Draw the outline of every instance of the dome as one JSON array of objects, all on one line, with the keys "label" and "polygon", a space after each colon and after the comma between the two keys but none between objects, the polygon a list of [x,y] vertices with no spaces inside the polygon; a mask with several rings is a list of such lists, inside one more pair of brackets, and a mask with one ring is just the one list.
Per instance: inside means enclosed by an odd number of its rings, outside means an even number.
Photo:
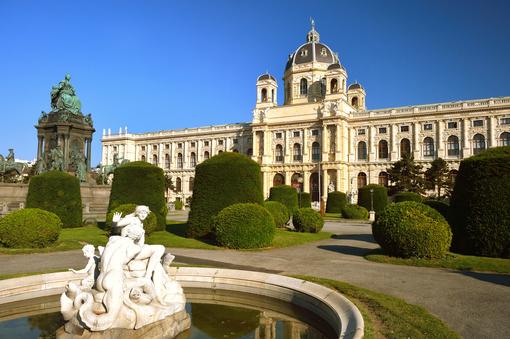
[{"label": "dome", "polygon": [[331,64],[328,68],[327,70],[343,69],[344,69],[344,67],[338,63],[333,63],[335,64]]},{"label": "dome", "polygon": [[257,81],[266,80],[271,80],[276,81],[276,80],[271,74],[267,73],[266,73],[262,75],[257,78]]},{"label": "dome", "polygon": [[325,44],[320,43],[320,37],[319,33],[315,30],[315,26],[312,20],[312,29],[308,32],[307,37],[307,42],[299,47],[294,53],[290,55],[285,70],[287,70],[294,65],[304,64],[312,62],[318,62],[330,64],[340,64],[337,54],[332,51],[330,47]]},{"label": "dome", "polygon": [[355,84],[351,84],[348,88],[348,90],[355,89],[363,89],[363,87],[358,83],[353,83]]}]

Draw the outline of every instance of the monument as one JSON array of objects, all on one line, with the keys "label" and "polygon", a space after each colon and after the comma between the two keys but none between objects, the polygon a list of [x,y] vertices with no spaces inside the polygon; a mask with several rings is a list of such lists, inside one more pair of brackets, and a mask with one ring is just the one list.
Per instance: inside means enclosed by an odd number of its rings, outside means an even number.
[{"label": "monument", "polygon": [[50,94],[51,100],[51,111],[47,113],[42,111],[36,126],[38,138],[37,163],[37,172],[40,173],[49,170],[74,171],[81,181],[86,181],[86,173],[91,169],[91,150],[92,136],[95,131],[92,119],[90,114],[84,115],[81,111],[81,103],[73,87],[70,82],[70,76],[68,73],[63,80],[53,87]]},{"label": "monument", "polygon": [[87,265],[83,270],[72,271],[76,273],[87,273],[86,277],[79,284],[69,283],[61,297],[61,312],[66,322],[63,330],[57,332],[59,338],[96,338],[98,334],[108,337],[118,336],[120,330],[122,335],[131,338],[142,338],[157,327],[162,337],[171,338],[190,327],[190,318],[185,309],[186,300],[181,286],[176,280],[169,277],[166,270],[175,257],[169,253],[165,255],[165,248],[161,245],[149,245],[144,243],[143,221],[150,212],[148,206],[137,206],[135,212],[122,218],[121,213],[114,213],[111,226],[120,231],[120,235],[112,235],[105,247],[99,247],[99,256],[95,256],[95,248],[91,245],[86,245],[83,249],[84,254],[89,260]]}]

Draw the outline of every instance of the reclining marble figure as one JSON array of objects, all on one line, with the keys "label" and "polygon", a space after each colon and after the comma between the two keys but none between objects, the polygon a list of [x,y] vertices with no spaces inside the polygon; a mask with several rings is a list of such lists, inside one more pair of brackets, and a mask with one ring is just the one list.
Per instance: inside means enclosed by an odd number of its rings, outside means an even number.
[{"label": "reclining marble figure", "polygon": [[[93,331],[102,331],[115,328],[138,329],[146,325],[163,319],[178,312],[184,311],[185,305],[185,297],[179,283],[167,275],[165,268],[169,266],[175,257],[168,253],[163,257],[166,249],[160,245],[148,245],[144,243],[144,236],[143,221],[150,212],[147,206],[137,206],[135,212],[124,217],[119,213],[114,214],[112,222],[114,226],[121,229],[120,235],[111,236],[99,257],[99,270],[95,270],[94,257],[94,247],[90,245],[84,251],[84,255],[89,258],[89,262],[84,269],[76,272],[89,274],[88,278],[84,279],[80,285],[69,283],[61,297],[61,311],[66,322],[65,328],[66,332],[73,333],[78,329]],[[95,279],[90,283],[91,275]]]}]

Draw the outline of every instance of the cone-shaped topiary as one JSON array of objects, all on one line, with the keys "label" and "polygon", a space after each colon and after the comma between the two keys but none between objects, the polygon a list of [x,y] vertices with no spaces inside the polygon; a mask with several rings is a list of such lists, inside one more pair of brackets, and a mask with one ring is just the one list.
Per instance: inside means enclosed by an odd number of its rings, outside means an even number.
[{"label": "cone-shaped topiary", "polygon": [[264,206],[271,214],[272,215],[275,222],[276,227],[284,227],[290,219],[290,215],[286,206],[279,202],[275,201],[266,201],[265,203],[264,201]]},{"label": "cone-shaped topiary", "polygon": [[108,209],[108,213],[121,205],[125,204],[146,205],[157,218],[157,230],[164,230],[166,226],[166,222],[167,208],[165,196],[165,178],[162,169],[158,167],[142,161],[127,163],[117,168],[114,173]]},{"label": "cone-shaped topiary", "polygon": [[270,192],[269,201],[277,201],[285,205],[289,211],[291,216],[298,208],[298,194],[296,189],[290,186],[286,185],[280,185],[276,186],[270,188]]},{"label": "cone-shaped topiary", "polygon": [[459,252],[483,256],[510,258],[510,201],[509,197],[510,193],[510,146],[489,149],[475,156],[463,160],[460,165],[451,200],[450,206],[452,229],[454,234],[452,250]]},{"label": "cone-shaped topiary", "polygon": [[30,180],[26,203],[26,208],[39,208],[56,214],[62,222],[64,228],[82,227],[82,205],[79,179],[64,172],[58,171],[51,171],[32,177]]},{"label": "cone-shaped topiary", "polygon": [[346,206],[347,202],[346,194],[342,192],[336,191],[332,192],[329,192],[328,194],[326,206],[326,212],[331,213],[341,213],[342,209]]},{"label": "cone-shaped topiary", "polygon": [[299,208],[311,208],[311,197],[310,193],[305,192],[301,192],[300,194],[300,198],[298,195],[298,200]]},{"label": "cone-shaped topiary", "polygon": [[[116,229],[112,231],[112,220],[114,213],[118,212],[122,213],[122,218],[129,214],[134,213],[137,205],[135,204],[124,204],[117,207],[106,215],[105,231],[110,231],[114,234],[119,234]],[[154,213],[151,212],[143,222],[143,227],[147,235],[157,230],[158,226],[157,222],[157,218]]]},{"label": "cone-shaped topiary", "polygon": [[358,205],[363,207],[370,211],[371,209],[371,194],[370,190],[373,190],[373,209],[377,214],[381,212],[386,207],[388,203],[387,188],[381,185],[371,184],[358,189]]},{"label": "cone-shaped topiary", "polygon": [[203,162],[196,166],[193,194],[186,233],[188,237],[197,238],[207,236],[213,232],[213,223],[212,218],[218,214],[222,209],[233,204],[240,203],[256,203],[262,205],[263,201],[262,186],[260,167],[257,163],[246,156],[238,153],[223,152]]},{"label": "cone-shaped topiary", "polygon": [[320,213],[316,211],[311,208],[302,208],[297,210],[293,216],[293,224],[296,231],[300,232],[317,233],[321,231],[324,225],[324,221]]}]

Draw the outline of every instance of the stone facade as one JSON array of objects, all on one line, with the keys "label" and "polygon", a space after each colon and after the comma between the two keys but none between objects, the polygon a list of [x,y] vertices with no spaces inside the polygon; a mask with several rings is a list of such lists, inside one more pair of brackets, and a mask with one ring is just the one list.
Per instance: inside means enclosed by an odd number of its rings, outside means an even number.
[{"label": "stone facade", "polygon": [[114,154],[130,160],[144,160],[158,165],[172,176],[177,192],[170,195],[170,200],[185,199],[191,196],[195,164],[222,151],[240,152],[250,156],[262,166],[265,198],[271,186],[282,183],[302,187],[303,191],[312,193],[314,202],[327,195],[328,190],[339,190],[355,196],[358,187],[371,183],[388,185],[387,169],[405,153],[413,155],[415,160],[426,165],[439,156],[447,161],[454,172],[460,161],[486,148],[510,144],[510,97],[502,97],[371,110],[366,109],[364,88],[358,82],[347,86],[347,72],[341,64],[337,54],[320,41],[319,35],[313,26],[304,43],[288,58],[284,74],[284,104],[279,106],[276,99],[278,86],[275,78],[269,74],[262,74],[256,81],[257,99],[251,123],[226,125],[138,134],[119,133],[114,135],[104,133],[102,141],[103,146],[102,165],[112,164]]}]

